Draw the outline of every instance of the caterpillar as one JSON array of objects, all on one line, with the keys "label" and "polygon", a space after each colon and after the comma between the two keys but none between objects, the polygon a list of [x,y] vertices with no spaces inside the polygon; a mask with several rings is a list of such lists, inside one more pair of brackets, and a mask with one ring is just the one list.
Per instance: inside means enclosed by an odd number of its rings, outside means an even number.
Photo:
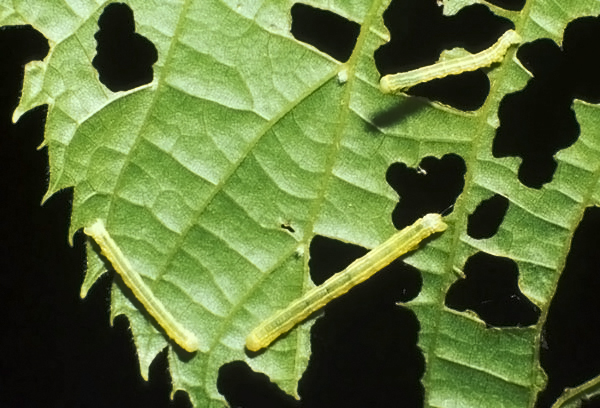
[{"label": "caterpillar", "polygon": [[277,338],[329,302],[345,293],[356,285],[364,281],[402,255],[417,248],[420,242],[434,233],[444,231],[447,227],[440,214],[427,214],[413,224],[397,232],[388,239],[362,257],[354,261],[344,270],[334,275],[322,284],[308,291],[301,297],[293,301],[284,309],[277,312],[259,324],[246,338],[246,348],[251,351],[257,351],[266,347]]},{"label": "caterpillar", "polygon": [[102,253],[111,263],[115,270],[121,277],[123,281],[146,310],[156,321],[170,338],[188,352],[195,352],[199,347],[199,342],[195,335],[179,323],[165,307],[154,295],[150,289],[144,282],[139,274],[134,270],[126,257],[116,243],[111,237],[106,229],[103,221],[98,219],[91,226],[84,228],[84,233],[94,239],[100,248]]},{"label": "caterpillar", "polygon": [[469,71],[473,71],[480,68],[489,66],[494,63],[501,61],[509,48],[514,44],[519,44],[522,38],[513,30],[508,30],[499,38],[497,42],[490,47],[478,53],[458,58],[441,61],[434,64],[406,72],[383,76],[380,81],[380,88],[382,92],[387,94],[394,93],[401,93],[418,84],[451,75],[455,75]]}]

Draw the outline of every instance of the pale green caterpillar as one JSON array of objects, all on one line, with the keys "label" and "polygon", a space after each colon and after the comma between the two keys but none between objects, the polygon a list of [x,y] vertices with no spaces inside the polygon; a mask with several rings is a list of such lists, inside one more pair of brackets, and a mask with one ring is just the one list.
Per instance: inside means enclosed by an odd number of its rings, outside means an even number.
[{"label": "pale green caterpillar", "polygon": [[111,263],[115,270],[121,277],[123,281],[129,288],[137,299],[162,328],[168,336],[184,349],[189,352],[197,351],[199,344],[196,336],[180,324],[154,295],[150,289],[144,282],[139,274],[133,268],[116,243],[110,236],[102,220],[98,219],[91,226],[84,228],[84,233],[93,238],[100,248],[102,253]]},{"label": "pale green caterpillar", "polygon": [[383,93],[401,93],[418,84],[451,75],[455,75],[469,71],[473,71],[480,68],[489,66],[494,63],[501,61],[509,48],[514,44],[519,44],[522,38],[513,30],[508,30],[501,36],[497,42],[490,47],[476,54],[451,59],[438,62],[434,64],[406,72],[391,75],[387,75],[381,78],[380,83],[380,88]]},{"label": "pale green caterpillar", "polygon": [[310,290],[301,297],[293,301],[285,309],[280,310],[257,326],[246,338],[246,348],[251,351],[256,351],[268,346],[271,342],[332,300],[345,293],[356,285],[364,281],[402,255],[417,248],[420,242],[434,233],[444,231],[447,227],[440,214],[428,214],[411,225],[397,232],[384,242],[362,257],[356,260],[343,271],[336,274],[321,285]]}]

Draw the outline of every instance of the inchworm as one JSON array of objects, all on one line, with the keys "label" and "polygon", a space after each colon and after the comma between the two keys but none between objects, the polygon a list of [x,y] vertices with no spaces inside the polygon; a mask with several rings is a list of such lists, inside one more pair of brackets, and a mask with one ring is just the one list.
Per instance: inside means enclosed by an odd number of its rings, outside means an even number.
[{"label": "inchworm", "polygon": [[451,75],[456,75],[463,72],[472,71],[480,68],[489,66],[496,62],[500,62],[511,45],[521,43],[521,37],[513,30],[508,30],[501,36],[497,42],[490,47],[476,54],[466,56],[443,61],[427,66],[406,72],[391,75],[387,75],[381,78],[380,83],[380,88],[383,93],[398,93],[403,92],[418,84]]},{"label": "inchworm", "polygon": [[116,243],[110,236],[102,220],[98,219],[91,226],[84,228],[84,233],[93,238],[100,248],[102,253],[111,263],[116,271],[138,300],[162,328],[168,336],[184,349],[189,352],[197,351],[199,344],[196,336],[180,324],[154,295],[150,289],[144,282],[139,274],[133,268]]},{"label": "inchworm", "polygon": [[418,244],[424,239],[437,232],[444,231],[447,227],[440,214],[427,214],[412,225],[397,232],[384,242],[359,259],[350,264],[345,270],[334,275],[322,284],[308,291],[301,297],[293,301],[285,309],[280,310],[257,326],[246,338],[246,348],[251,351],[256,351],[268,346],[271,342],[332,300],[345,293],[356,285],[364,281],[402,255],[417,248]]}]

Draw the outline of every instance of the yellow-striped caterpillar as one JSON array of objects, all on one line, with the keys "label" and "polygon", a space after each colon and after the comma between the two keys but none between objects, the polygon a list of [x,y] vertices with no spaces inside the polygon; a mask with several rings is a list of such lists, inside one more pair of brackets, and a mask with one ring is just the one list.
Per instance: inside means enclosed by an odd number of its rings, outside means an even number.
[{"label": "yellow-striped caterpillar", "polygon": [[402,255],[417,248],[420,242],[434,233],[444,231],[447,227],[440,214],[427,214],[413,224],[397,232],[384,242],[362,257],[354,261],[344,270],[334,275],[322,284],[308,291],[301,297],[293,301],[285,309],[280,310],[257,326],[246,338],[246,348],[251,351],[256,351],[268,346],[271,342],[332,300],[345,293],[356,285],[364,281]]},{"label": "yellow-striped caterpillar", "polygon": [[458,58],[449,59],[427,66],[406,72],[383,76],[380,81],[380,88],[383,93],[401,93],[418,84],[451,75],[456,75],[465,72],[470,71],[489,66],[494,63],[500,62],[511,45],[521,43],[521,37],[513,30],[508,30],[501,36],[497,42],[490,47],[478,53]]},{"label": "yellow-striped caterpillar", "polygon": [[155,296],[150,289],[144,282],[141,277],[133,268],[114,240],[110,236],[102,220],[98,219],[91,226],[84,228],[84,233],[93,238],[100,248],[103,255],[109,260],[116,271],[138,300],[162,328],[168,336],[184,349],[189,352],[197,351],[199,344],[197,338],[194,334],[181,325]]}]

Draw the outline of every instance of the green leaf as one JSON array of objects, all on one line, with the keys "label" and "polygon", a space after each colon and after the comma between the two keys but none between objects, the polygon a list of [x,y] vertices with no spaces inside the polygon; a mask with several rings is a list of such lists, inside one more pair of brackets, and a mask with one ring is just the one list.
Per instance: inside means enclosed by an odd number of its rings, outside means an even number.
[{"label": "green leaf", "polygon": [[597,395],[600,391],[599,387],[600,377],[597,376],[591,380],[586,382],[585,383],[573,388],[567,388],[553,406],[553,408],[563,408],[561,407],[569,408],[573,407],[574,408],[580,407],[583,399],[589,399]]},{"label": "green leaf", "polygon": [[[224,2],[213,0],[178,2],[127,1],[135,15],[136,31],[151,41],[159,52],[152,83],[126,92],[111,92],[101,83],[91,62],[95,55],[97,22],[106,4],[89,1],[3,0],[0,6],[0,25],[31,24],[48,38],[52,50],[45,60],[27,65],[23,95],[14,119],[36,106],[49,104],[45,140],[50,156],[50,185],[46,198],[63,188],[74,188],[71,234],[101,218],[111,235],[157,298],[200,340],[200,350],[191,356],[169,346],[169,360],[174,390],[185,390],[196,407],[225,405],[215,386],[219,366],[241,359],[292,395],[309,359],[310,319],[258,355],[250,355],[244,351],[244,337],[262,320],[313,286],[308,273],[309,244],[317,234],[373,248],[394,233],[390,215],[399,198],[384,178],[389,165],[398,161],[415,168],[424,157],[458,153],[468,164],[464,190],[447,219],[450,229],[404,260],[421,271],[424,285],[419,296],[407,304],[420,320],[419,345],[427,361],[423,380],[426,406],[497,407],[531,407],[546,378],[538,363],[541,321],[532,327],[489,328],[473,314],[458,312],[444,306],[445,294],[470,256],[480,251],[514,260],[518,266],[520,290],[546,313],[568,253],[571,237],[586,207],[598,204],[599,106],[576,101],[574,107],[582,132],[576,143],[556,155],[558,166],[553,180],[538,190],[523,186],[517,178],[519,158],[493,158],[490,148],[498,125],[497,107],[505,95],[522,90],[531,76],[509,51],[505,60],[488,72],[491,84],[490,94],[480,109],[467,113],[435,103],[426,103],[401,121],[385,127],[374,125],[373,118],[406,102],[412,97],[383,95],[378,88],[379,75],[372,54],[390,38],[382,19],[388,1],[310,2],[360,24],[361,30],[351,58],[343,64],[290,35],[290,1]],[[530,0],[521,12],[494,11],[512,20],[524,43],[547,37],[560,43],[565,26],[576,17],[600,13],[599,0],[546,1]],[[155,355],[171,342],[118,281],[112,290],[112,317],[123,314],[130,320],[144,378]],[[480,202],[497,193],[511,202],[498,234],[479,241],[466,235],[466,220]],[[101,259],[91,253],[82,295],[102,272]],[[447,14],[472,1],[448,1]]]}]

